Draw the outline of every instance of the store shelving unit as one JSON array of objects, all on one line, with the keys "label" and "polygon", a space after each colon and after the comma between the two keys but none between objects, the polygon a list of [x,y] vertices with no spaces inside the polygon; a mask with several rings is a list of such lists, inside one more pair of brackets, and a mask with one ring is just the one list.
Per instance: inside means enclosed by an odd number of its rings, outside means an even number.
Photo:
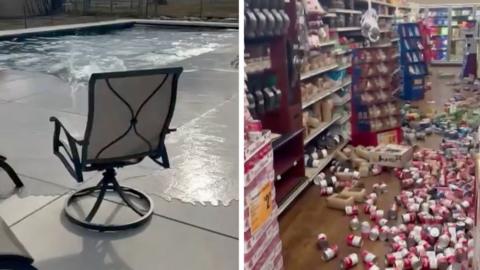
[{"label": "store shelving unit", "polygon": [[[268,67],[264,71],[248,76],[248,89],[260,89],[268,82],[275,82],[275,87],[281,91],[281,95],[278,108],[257,116],[262,123],[264,128],[270,130],[276,136],[272,139],[273,165],[276,179],[274,183],[276,195],[276,201],[280,203],[285,200],[296,186],[300,185],[305,177],[305,171],[303,157],[303,131],[301,115],[302,107],[299,85],[300,81],[300,74],[296,70],[291,55],[291,51],[298,42],[298,35],[296,31],[296,11],[295,0],[284,4],[284,1],[276,1],[282,4],[282,9],[288,17],[290,22],[287,32],[279,36],[261,37],[250,37],[246,34],[245,45],[245,53],[247,57],[254,57],[258,59],[267,59]],[[326,47],[334,45],[330,42],[325,42],[322,46]],[[247,21],[246,33],[249,33]]]},{"label": "store shelving unit", "polygon": [[[323,41],[313,49],[304,51],[300,59],[314,55],[323,54],[334,55],[337,59],[337,64],[314,65],[321,66],[314,69],[306,69],[302,72],[298,72],[298,83],[294,75],[289,74],[290,84],[289,100],[295,100],[295,105],[288,106],[291,114],[311,109],[311,107],[335,96],[336,111],[328,122],[324,122],[314,130],[310,130],[307,136],[303,135],[306,129],[290,127],[291,129],[282,133],[274,129],[272,131],[283,135],[273,143],[276,177],[275,185],[280,214],[310,185],[317,174],[324,170],[333,159],[335,152],[345,147],[350,141],[350,126],[355,113],[350,110],[355,97],[351,92],[352,84],[352,71],[355,67],[349,62],[345,62],[345,57],[352,59],[355,48],[361,47],[364,40],[360,32],[360,18],[368,6],[368,0],[344,0],[345,5],[329,6],[332,2],[328,0],[320,0],[321,5],[328,12],[313,20],[322,20],[327,26],[331,40]],[[371,45],[387,48],[397,45],[398,39],[395,26],[399,16],[411,12],[410,7],[385,0],[373,0],[372,4],[379,14],[381,31],[381,41]],[[341,130],[344,137],[342,143],[323,160],[318,168],[305,168],[303,155],[304,147],[331,131],[337,132]],[[300,104],[296,105],[301,84],[312,83],[316,80],[330,74],[337,82],[330,89],[326,89],[306,98],[300,98]],[[293,0],[286,4],[292,22],[296,20],[298,14],[295,14]],[[399,55],[392,56],[393,67],[390,76],[398,70],[398,61]],[[290,29],[288,40],[294,40],[299,34],[294,29]],[[395,90],[399,88],[398,72],[394,75],[396,82],[390,86]],[[291,119],[278,116],[270,121],[284,122],[286,118],[291,123]],[[301,156],[297,154],[301,144]],[[304,20],[302,25],[309,25]],[[290,53],[289,58],[295,57]],[[344,95],[346,90],[349,95]],[[304,47],[300,43],[299,47]]]},{"label": "store shelving unit", "polygon": [[403,91],[401,91],[400,96],[405,100],[420,100],[424,98],[426,87],[426,78],[428,75],[428,65],[425,59],[425,54],[426,44],[424,44],[424,40],[421,35],[420,28],[417,23],[407,23],[403,24],[400,24],[398,29],[400,38],[400,49],[401,55],[400,59],[402,72]]},{"label": "store shelving unit", "polygon": [[393,91],[398,88],[399,79],[392,75],[398,64],[398,58],[392,56],[397,54],[398,49],[394,46],[388,47],[375,47],[355,49],[353,54],[352,93],[352,115],[351,119],[352,133],[352,144],[356,145],[375,146],[381,143],[400,143],[402,139],[402,134],[400,124],[399,105],[396,99],[393,95]]},{"label": "store shelving unit", "polygon": [[449,4],[445,5],[422,5],[420,11],[428,15],[428,24],[431,30],[431,34],[433,58],[432,64],[462,64],[463,62],[465,41],[462,35],[462,30],[470,25],[477,28],[476,24],[468,23],[476,20],[476,16],[478,7],[472,4]]}]

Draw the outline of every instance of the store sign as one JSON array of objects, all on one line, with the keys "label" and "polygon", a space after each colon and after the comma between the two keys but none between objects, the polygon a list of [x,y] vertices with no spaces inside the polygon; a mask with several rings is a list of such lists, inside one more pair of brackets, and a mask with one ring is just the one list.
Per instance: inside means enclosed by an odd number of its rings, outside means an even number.
[{"label": "store sign", "polygon": [[251,195],[248,203],[249,207],[250,227],[253,234],[264,225],[272,213],[274,202],[273,193],[272,195],[273,187],[273,182],[269,181],[256,193]]},{"label": "store sign", "polygon": [[378,145],[393,144],[394,144],[398,143],[397,132],[396,130],[392,130],[394,131],[390,131],[377,134],[377,139]]}]

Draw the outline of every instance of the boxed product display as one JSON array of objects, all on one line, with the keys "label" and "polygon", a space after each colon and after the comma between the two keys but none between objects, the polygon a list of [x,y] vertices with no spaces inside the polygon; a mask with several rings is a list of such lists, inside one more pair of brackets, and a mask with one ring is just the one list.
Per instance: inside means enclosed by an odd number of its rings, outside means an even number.
[{"label": "boxed product display", "polygon": [[380,145],[373,149],[370,153],[370,162],[381,166],[390,167],[402,168],[406,166],[408,162],[412,159],[413,153],[413,147],[409,146],[397,145],[387,144],[389,145]]}]

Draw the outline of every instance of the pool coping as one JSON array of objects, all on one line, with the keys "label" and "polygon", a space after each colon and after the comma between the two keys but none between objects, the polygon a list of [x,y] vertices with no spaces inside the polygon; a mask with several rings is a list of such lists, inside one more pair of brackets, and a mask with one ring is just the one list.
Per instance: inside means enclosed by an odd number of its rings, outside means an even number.
[{"label": "pool coping", "polygon": [[6,30],[0,31],[0,40],[10,39],[20,37],[25,37],[36,36],[40,34],[46,34],[54,32],[70,32],[76,30],[83,30],[92,29],[110,26],[123,27],[132,26],[136,24],[145,25],[151,25],[185,27],[219,28],[220,29],[238,29],[238,23],[218,22],[189,21],[179,20],[163,20],[141,19],[117,19],[119,20],[114,20],[98,22],[52,26],[38,27],[24,29]]}]

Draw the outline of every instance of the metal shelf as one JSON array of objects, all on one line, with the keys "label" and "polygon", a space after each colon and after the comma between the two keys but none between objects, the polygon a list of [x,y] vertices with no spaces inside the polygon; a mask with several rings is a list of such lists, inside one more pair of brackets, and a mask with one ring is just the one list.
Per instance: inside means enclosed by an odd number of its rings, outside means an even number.
[{"label": "metal shelf", "polygon": [[329,13],[336,13],[353,14],[362,14],[362,12],[357,10],[345,9],[329,9]]},{"label": "metal shelf", "polygon": [[347,145],[349,141],[345,140],[344,142],[339,145],[333,153],[327,156],[323,161],[319,168],[306,168],[306,174],[307,178],[299,185],[287,196],[285,200],[282,201],[278,207],[278,214],[280,215],[309,185],[309,184],[313,182],[314,177],[324,170],[333,159],[336,152],[341,150]]},{"label": "metal shelf", "polygon": [[341,117],[337,116],[335,118],[334,116],[331,122],[325,123],[321,126],[313,131],[304,141],[304,145],[306,145],[310,142],[315,138],[325,131],[338,121]]},{"label": "metal shelf", "polygon": [[332,31],[341,32],[347,32],[360,31],[361,29],[361,27],[342,27],[338,28],[332,28]]},{"label": "metal shelf", "polygon": [[334,64],[332,65],[318,69],[311,71],[305,73],[301,75],[301,81],[306,80],[332,70],[338,67],[338,65],[336,64]]},{"label": "metal shelf", "polygon": [[350,80],[346,82],[329,90],[325,91],[321,93],[317,96],[306,102],[302,104],[302,109],[304,109],[312,105],[336,92],[345,87],[351,84],[352,81]]},{"label": "metal shelf", "polygon": [[318,47],[312,48],[312,50],[314,50],[320,48],[329,46],[333,46],[337,44],[337,41],[335,40],[331,40],[333,41],[329,41],[321,43],[320,43]]},{"label": "metal shelf", "polygon": [[339,71],[347,69],[351,67],[352,65],[350,62],[349,64],[343,65],[336,68],[337,71]]}]

